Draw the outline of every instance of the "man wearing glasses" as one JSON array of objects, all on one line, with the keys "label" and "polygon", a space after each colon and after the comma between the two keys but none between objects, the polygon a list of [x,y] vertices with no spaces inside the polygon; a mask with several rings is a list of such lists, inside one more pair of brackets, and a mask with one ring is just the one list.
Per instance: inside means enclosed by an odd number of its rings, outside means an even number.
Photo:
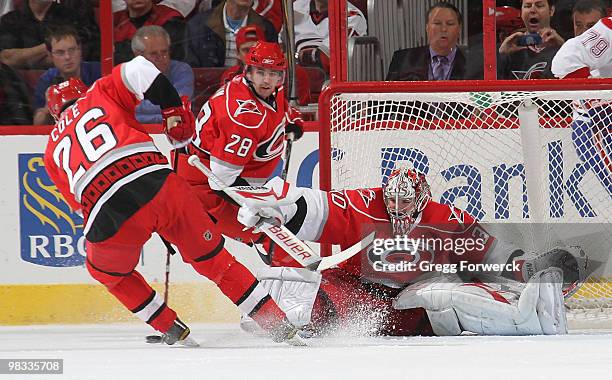
[{"label": "man wearing glasses", "polygon": [[46,105],[45,92],[50,85],[61,83],[71,78],[79,78],[88,86],[101,77],[100,62],[90,62],[82,61],[82,53],[80,37],[77,31],[70,26],[57,26],[48,32],[45,39],[45,45],[51,61],[54,67],[49,69],[42,75],[37,84],[34,93],[34,125],[54,124]]},{"label": "man wearing glasses", "polygon": [[[175,88],[181,97],[186,95],[190,100],[193,96],[194,88],[194,74],[192,69],[188,64],[170,58],[171,40],[169,33],[163,27],[155,25],[148,25],[138,29],[131,41],[131,45],[134,56],[141,55],[154,64],[158,70],[164,74]],[[162,122],[161,108],[145,99],[136,107],[136,118],[140,123],[149,124],[156,124]]]}]

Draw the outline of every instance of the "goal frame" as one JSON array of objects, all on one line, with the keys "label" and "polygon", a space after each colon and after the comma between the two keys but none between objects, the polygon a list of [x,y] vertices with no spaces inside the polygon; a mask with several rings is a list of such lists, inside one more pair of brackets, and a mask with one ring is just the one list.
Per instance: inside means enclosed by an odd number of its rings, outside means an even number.
[{"label": "goal frame", "polygon": [[589,91],[612,90],[612,78],[594,78],[590,79],[570,79],[556,80],[548,79],[526,80],[471,80],[445,81],[383,82],[358,82],[332,81],[322,92],[319,99],[318,111],[319,121],[319,183],[320,189],[326,191],[332,190],[331,171],[331,116],[332,112],[330,107],[332,98],[336,95],[344,93],[370,93],[374,94],[397,93],[432,93],[475,92],[531,91]]}]

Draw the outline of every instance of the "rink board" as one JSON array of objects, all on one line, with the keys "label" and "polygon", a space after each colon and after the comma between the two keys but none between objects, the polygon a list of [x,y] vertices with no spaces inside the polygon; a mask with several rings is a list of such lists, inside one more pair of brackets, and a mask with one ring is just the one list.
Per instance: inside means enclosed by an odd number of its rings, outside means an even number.
[{"label": "rink board", "polygon": [[[2,164],[3,180],[0,184],[0,236],[3,242],[0,254],[0,325],[63,323],[94,323],[135,320],[106,290],[91,278],[84,265],[84,241],[82,237],[82,219],[71,211],[67,205],[57,194],[44,169],[42,157],[47,140],[47,136],[0,136],[0,157]],[[205,322],[236,322],[239,316],[237,309],[222,295],[215,285],[199,275],[177,255],[171,259],[171,285],[169,303],[185,320]],[[304,138],[293,147],[289,179],[303,186],[318,186],[318,133],[306,133]],[[163,293],[166,251],[159,238],[155,234],[144,248],[137,269],[159,292]],[[244,245],[235,242],[227,248],[248,266],[257,265],[256,253]],[[156,136],[155,141],[165,154],[170,148],[163,136]]]}]

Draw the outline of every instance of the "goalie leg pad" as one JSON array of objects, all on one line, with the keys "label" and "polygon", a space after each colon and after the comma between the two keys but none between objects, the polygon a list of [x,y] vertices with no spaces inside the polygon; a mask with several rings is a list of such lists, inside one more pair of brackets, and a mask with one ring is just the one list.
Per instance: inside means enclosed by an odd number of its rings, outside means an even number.
[{"label": "goalie leg pad", "polygon": [[320,286],[321,278],[321,274],[301,268],[275,267],[259,268],[256,275],[261,284],[287,316],[287,319],[295,326],[299,327],[304,326],[310,323],[314,302]]},{"label": "goalie leg pad", "polygon": [[563,334],[567,333],[566,319],[562,291],[562,272],[557,268],[550,268],[534,274],[527,284],[499,278],[497,282],[481,283],[483,282],[463,283],[455,274],[436,277],[413,284],[402,291],[394,301],[393,305],[396,309],[423,308],[427,311],[435,335],[459,335],[463,330],[486,335],[522,335]]}]

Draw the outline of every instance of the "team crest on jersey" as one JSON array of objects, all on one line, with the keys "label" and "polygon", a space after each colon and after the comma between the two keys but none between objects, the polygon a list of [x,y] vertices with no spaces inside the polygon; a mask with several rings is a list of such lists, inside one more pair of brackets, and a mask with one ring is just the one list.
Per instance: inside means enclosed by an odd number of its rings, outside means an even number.
[{"label": "team crest on jersey", "polygon": [[272,136],[266,140],[259,144],[253,156],[255,161],[268,161],[275,157],[279,156],[282,152],[284,147],[284,125],[282,122],[281,125],[277,128]]},{"label": "team crest on jersey", "polygon": [[533,65],[526,71],[516,70],[512,70],[512,74],[514,75],[516,79],[537,79],[542,78],[542,74],[549,63],[543,61],[543,62],[539,62]]},{"label": "team crest on jersey", "polygon": [[465,218],[464,211],[459,210],[453,207],[449,207],[451,213],[450,214],[448,218],[448,221],[452,221],[457,220],[458,224],[463,225],[464,223]]},{"label": "team crest on jersey", "polygon": [[369,189],[359,189],[358,192],[361,197],[366,208],[369,208],[370,202],[376,198],[376,194],[373,190]]},{"label": "team crest on jersey", "polygon": [[244,100],[236,99],[237,105],[238,103],[238,108],[235,110],[233,115],[235,118],[242,114],[251,114],[262,115],[262,113],[259,109],[255,100],[250,99]]}]

